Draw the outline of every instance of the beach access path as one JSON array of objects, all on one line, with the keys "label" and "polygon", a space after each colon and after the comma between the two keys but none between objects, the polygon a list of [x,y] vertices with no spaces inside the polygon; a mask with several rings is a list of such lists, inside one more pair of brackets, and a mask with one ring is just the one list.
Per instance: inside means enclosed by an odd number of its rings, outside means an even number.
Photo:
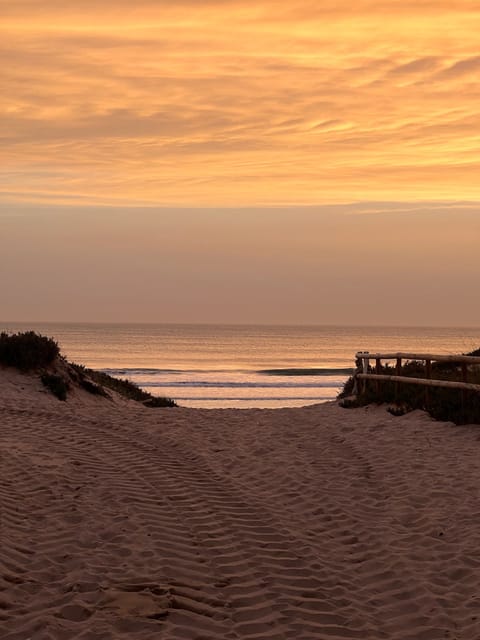
[{"label": "beach access path", "polygon": [[302,640],[325,639],[472,640],[480,638],[480,428],[435,422],[421,411],[395,418],[381,406],[344,410],[334,402],[300,409],[250,410],[149,409],[95,398],[60,402],[32,387],[4,384],[0,393],[0,633],[1,640],[227,639]]}]

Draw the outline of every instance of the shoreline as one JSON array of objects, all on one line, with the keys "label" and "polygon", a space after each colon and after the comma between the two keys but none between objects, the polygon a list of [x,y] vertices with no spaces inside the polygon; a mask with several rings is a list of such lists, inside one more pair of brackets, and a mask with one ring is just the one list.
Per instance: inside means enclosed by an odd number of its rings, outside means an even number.
[{"label": "shoreline", "polygon": [[[319,402],[335,398],[355,363],[355,355],[358,350],[391,350],[396,351],[427,350],[432,353],[466,353],[480,344],[480,330],[417,328],[368,328],[331,326],[303,327],[199,325],[139,325],[123,323],[119,325],[75,325],[30,323],[28,328],[54,338],[69,361],[80,363],[91,369],[127,378],[154,395],[183,398],[179,402],[192,407],[200,396],[216,399],[210,404],[226,406],[232,401],[223,398],[260,396],[280,399],[276,405],[299,405],[296,401],[280,401],[286,397],[317,397]],[[235,404],[265,405],[242,400]],[[26,325],[8,328],[26,330]]]}]

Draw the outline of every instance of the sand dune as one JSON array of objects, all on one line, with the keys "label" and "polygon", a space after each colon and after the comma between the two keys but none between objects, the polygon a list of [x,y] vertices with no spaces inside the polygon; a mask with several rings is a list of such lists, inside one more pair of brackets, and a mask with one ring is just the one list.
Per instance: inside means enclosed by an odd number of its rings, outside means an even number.
[{"label": "sand dune", "polygon": [[4,377],[0,398],[0,636],[2,640],[127,639],[372,639],[431,640],[480,639],[480,432],[477,427],[460,427],[434,422],[419,412],[395,419],[381,407],[343,410],[334,403],[301,409],[243,410],[146,409],[128,404],[124,406],[79,394],[66,404],[49,397],[32,383]]}]

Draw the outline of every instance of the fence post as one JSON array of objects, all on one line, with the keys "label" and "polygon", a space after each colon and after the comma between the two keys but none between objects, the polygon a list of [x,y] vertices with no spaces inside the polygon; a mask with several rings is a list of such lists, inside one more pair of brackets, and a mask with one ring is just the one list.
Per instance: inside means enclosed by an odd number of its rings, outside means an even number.
[{"label": "fence post", "polygon": [[[426,409],[428,409],[430,405],[430,391],[428,386],[425,386],[425,405]],[[427,379],[431,379],[431,360],[426,360],[425,363],[426,373],[426,377]]]},{"label": "fence post", "polygon": [[[458,418],[470,419],[475,412],[469,415],[468,408],[469,394],[477,394],[471,398],[476,402],[480,397],[480,385],[475,382],[468,382],[468,365],[480,365],[480,357],[470,357],[462,355],[450,355],[414,354],[405,352],[389,353],[371,353],[367,351],[357,351],[356,356],[356,368],[354,389],[357,394],[366,396],[369,388],[368,380],[375,382],[370,387],[379,397],[381,393],[381,382],[393,383],[396,402],[400,402],[402,385],[420,385],[425,388],[419,395],[415,394],[415,405],[431,411],[437,397],[433,394],[429,387],[460,390],[461,394],[461,405],[458,409]],[[402,366],[403,360],[425,361],[424,373],[420,377],[409,374],[408,370],[402,374]],[[451,363],[447,369],[452,368],[452,375],[436,377],[432,367],[435,361]],[[390,366],[382,366],[382,360],[396,360],[396,366],[395,375],[389,372]],[[370,360],[375,360],[375,364],[370,367]],[[422,405],[422,394],[424,397]]]},{"label": "fence post", "polygon": [[[401,358],[397,358],[396,363],[396,375],[398,376],[401,374],[402,360]],[[398,382],[395,382],[394,393],[395,398],[395,402],[399,401],[398,400],[398,386],[399,388]]]},{"label": "fence post", "polygon": [[[362,363],[363,373],[368,373],[369,364],[369,360],[368,356],[369,352],[368,351],[366,352],[362,352],[367,355],[362,357]],[[368,383],[367,379],[363,379],[363,393],[366,393],[367,389],[367,383]]]},{"label": "fence post", "polygon": [[[381,372],[381,360],[380,358],[376,358],[376,365],[375,370],[377,374],[380,374]],[[375,389],[378,396],[380,389],[380,383],[377,379],[375,382]]]},{"label": "fence post", "polygon": [[[466,392],[463,388],[461,391],[461,403],[462,409],[463,419],[466,419],[466,413],[465,409],[466,399]],[[462,382],[467,382],[467,364],[464,362],[461,363],[462,377]]]},{"label": "fence post", "polygon": [[354,376],[353,395],[358,396],[359,392],[359,382],[357,376],[357,374],[362,373],[362,364],[357,352],[356,363],[355,361],[356,367],[354,375]]}]

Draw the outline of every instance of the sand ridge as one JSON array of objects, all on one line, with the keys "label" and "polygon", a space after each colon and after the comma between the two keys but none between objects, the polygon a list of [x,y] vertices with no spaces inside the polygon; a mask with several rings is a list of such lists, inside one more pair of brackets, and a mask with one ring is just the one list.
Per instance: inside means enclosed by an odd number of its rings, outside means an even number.
[{"label": "sand ridge", "polygon": [[400,639],[404,640],[473,639],[480,638],[480,465],[478,428],[436,423],[419,411],[397,419],[380,407],[344,411],[334,403],[301,409],[247,410],[147,409],[100,400],[93,404],[52,402],[37,391],[22,396],[0,397],[0,630],[1,640],[156,638],[225,639]]}]

